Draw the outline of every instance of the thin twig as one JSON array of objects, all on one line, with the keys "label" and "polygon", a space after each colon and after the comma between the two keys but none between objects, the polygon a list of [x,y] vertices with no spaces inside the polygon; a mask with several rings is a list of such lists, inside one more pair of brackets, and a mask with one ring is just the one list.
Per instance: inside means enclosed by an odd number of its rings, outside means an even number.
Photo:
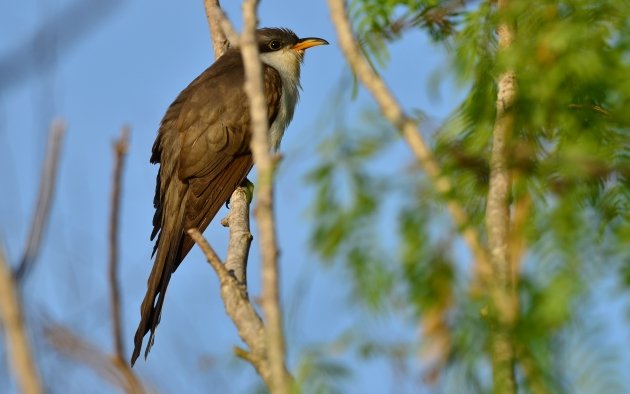
[{"label": "thin twig", "polygon": [[5,258],[3,246],[0,246],[0,325],[4,327],[8,358],[20,392],[37,394],[42,392],[42,388],[35,364],[32,355],[26,332],[20,304],[19,295],[16,289],[15,282]]},{"label": "thin twig", "polygon": [[244,25],[240,43],[246,77],[245,88],[250,104],[252,123],[252,136],[251,147],[258,176],[257,195],[257,205],[254,212],[259,231],[260,246],[262,261],[262,308],[264,313],[268,347],[268,358],[271,368],[271,382],[270,391],[275,394],[284,394],[289,392],[290,378],[286,375],[285,360],[285,349],[279,293],[278,252],[273,205],[273,161],[269,152],[267,105],[265,100],[262,73],[262,66],[259,56],[255,33],[257,22],[257,0],[243,0],[243,17]]},{"label": "thin twig", "polygon": [[18,283],[22,282],[25,276],[31,268],[37,257],[41,244],[44,231],[46,228],[51,209],[56,183],[56,179],[62,141],[66,128],[65,123],[61,120],[54,120],[50,129],[45,160],[43,164],[38,195],[38,199],[25,248],[21,262],[15,270],[14,275]]},{"label": "thin twig", "polygon": [[111,303],[112,325],[115,354],[120,360],[124,360],[125,351],[122,332],[121,311],[120,290],[117,276],[118,268],[118,255],[119,247],[118,243],[119,229],[120,204],[122,189],[122,178],[126,153],[128,149],[129,135],[129,130],[127,126],[122,128],[121,135],[114,145],[115,161],[111,199],[111,205],[109,235],[109,278]]},{"label": "thin twig", "polygon": [[442,174],[441,169],[431,150],[419,131],[414,120],[404,112],[394,96],[380,76],[373,69],[363,55],[353,35],[345,6],[345,0],[328,0],[332,20],[336,29],[340,46],[348,62],[359,79],[372,95],[384,115],[399,131],[438,192],[446,199],[446,206],[463,237],[472,252],[475,259],[479,277],[484,281],[489,279],[491,272],[488,255],[475,228],[471,225],[469,217],[465,210],[452,196],[453,186],[450,180]]},{"label": "thin twig", "polygon": [[195,228],[187,229],[187,232],[192,239],[196,242],[206,257],[211,266],[217,274],[221,283],[222,283],[230,277],[229,273],[218,255],[212,247],[202,235],[199,230]]}]

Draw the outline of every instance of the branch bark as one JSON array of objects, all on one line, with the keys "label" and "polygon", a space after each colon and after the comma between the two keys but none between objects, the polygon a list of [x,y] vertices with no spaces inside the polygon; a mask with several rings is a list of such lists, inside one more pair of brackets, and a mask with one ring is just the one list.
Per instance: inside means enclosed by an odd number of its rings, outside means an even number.
[{"label": "branch bark", "polygon": [[52,204],[56,182],[57,171],[63,137],[66,129],[65,123],[61,120],[57,120],[52,122],[47,146],[46,157],[43,164],[37,203],[31,226],[23,255],[19,265],[14,271],[14,275],[18,283],[22,282],[35,261],[37,257],[41,244],[44,232],[46,228]]},{"label": "branch bark", "polygon": [[[261,319],[249,299],[245,286],[241,285],[235,277],[227,270],[214,250],[197,229],[188,229],[188,234],[198,245],[215,271],[219,279],[221,290],[221,294],[226,312],[234,323],[241,338],[249,347],[249,351],[239,350],[239,356],[249,360],[268,386],[271,380],[271,374],[269,366],[266,360],[267,354],[265,335],[265,328]],[[239,188],[233,194],[230,201],[232,206],[229,221],[236,217],[242,217],[245,211],[235,210],[247,205],[236,201],[240,199],[246,201],[245,193]],[[231,221],[230,227],[236,227],[246,221]],[[228,254],[233,253],[242,254],[244,249],[236,250],[230,248]],[[248,230],[240,229],[240,231],[246,232]],[[238,245],[243,249],[243,243]]]},{"label": "branch bark", "polygon": [[18,293],[9,267],[4,254],[4,249],[0,246],[0,323],[4,328],[6,340],[7,351],[7,355],[20,392],[32,394],[42,393],[42,387],[32,354],[27,336]]},{"label": "branch bark", "polygon": [[204,0],[204,4],[210,30],[214,53],[215,60],[224,54],[230,45],[226,31],[232,30],[232,34],[235,34],[230,25],[225,29],[225,21],[227,20],[220,6],[219,0]]},{"label": "branch bark", "polygon": [[356,76],[371,94],[379,106],[382,113],[399,131],[418,162],[423,169],[438,192],[445,199],[447,208],[455,224],[458,228],[471,251],[476,262],[477,275],[484,283],[488,281],[491,275],[491,269],[487,250],[481,242],[478,232],[471,226],[468,215],[464,209],[452,196],[453,186],[450,180],[441,174],[441,169],[430,148],[423,138],[414,120],[404,112],[394,96],[383,80],[373,69],[363,55],[357,41],[353,35],[344,0],[328,0],[331,17],[334,24],[342,51]]},{"label": "branch bark", "polygon": [[[238,46],[239,42],[239,35],[230,21],[222,9],[219,0],[204,0],[205,9],[209,25],[210,25],[211,35],[215,52],[215,59],[222,55],[229,46]],[[217,57],[217,49],[219,49],[219,53]]]},{"label": "branch bark", "polygon": [[249,203],[248,192],[244,187],[239,187],[234,193],[241,193],[238,195],[233,195],[230,200],[231,206],[230,214],[222,222],[223,225],[229,227],[229,242],[227,256],[225,266],[228,271],[247,292],[247,265],[250,247],[253,238],[250,230],[249,211]]},{"label": "branch bark", "polygon": [[[513,281],[514,273],[508,253],[508,244],[510,236],[510,203],[511,181],[507,163],[509,151],[509,144],[514,126],[514,115],[513,108],[517,94],[516,77],[514,71],[508,69],[499,74],[496,108],[496,117],[493,133],[492,149],[490,161],[490,176],[486,212],[486,225],[491,264],[493,272],[491,297],[493,312],[491,319],[493,326],[491,349],[493,369],[493,384],[495,393],[516,393],[516,384],[514,372],[515,354],[511,333],[518,313],[518,303]],[[498,26],[499,49],[497,54],[498,58],[512,45],[513,33],[511,26],[504,20]],[[507,5],[507,0],[498,0],[497,5],[499,12],[504,11]]]},{"label": "branch bark", "polygon": [[266,322],[266,336],[268,348],[268,357],[271,369],[271,392],[275,394],[285,394],[289,392],[290,380],[285,367],[285,348],[279,295],[278,250],[274,218],[273,197],[273,161],[271,157],[268,139],[268,120],[262,73],[262,66],[259,56],[255,33],[257,22],[257,0],[244,0],[243,5],[244,26],[240,43],[246,77],[245,88],[250,104],[252,123],[252,136],[251,147],[258,176],[258,185],[256,189],[257,205],[254,212],[259,231],[262,266],[262,307]]}]

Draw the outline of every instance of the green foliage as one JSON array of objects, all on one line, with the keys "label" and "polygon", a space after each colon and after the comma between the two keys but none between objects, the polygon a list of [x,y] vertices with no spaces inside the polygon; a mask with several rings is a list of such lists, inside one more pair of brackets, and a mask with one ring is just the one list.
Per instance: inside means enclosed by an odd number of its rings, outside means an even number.
[{"label": "green foliage", "polygon": [[486,326],[479,313],[482,308],[481,304],[461,295],[458,299],[459,304],[456,310],[455,322],[452,326],[452,345],[447,363],[443,372],[442,384],[445,392],[478,393],[485,393],[490,392],[490,383],[483,371],[488,369],[489,363],[485,355],[485,351],[489,334]]},{"label": "green foliage", "polygon": [[340,384],[351,375],[349,368],[342,362],[334,359],[317,347],[304,353],[297,368],[296,379],[302,393],[323,394],[343,393]]},{"label": "green foliage", "polygon": [[455,28],[460,19],[462,3],[450,0],[352,0],[350,8],[351,17],[356,21],[356,29],[368,55],[373,55],[380,65],[384,66],[389,58],[387,44],[402,37],[404,33],[410,30],[419,28],[427,31],[431,38],[436,41],[442,41],[447,39],[455,32]]},{"label": "green foliage", "polygon": [[316,186],[318,198],[313,208],[312,215],[317,220],[312,239],[312,245],[321,255],[324,260],[330,261],[336,256],[341,255],[346,260],[355,284],[356,293],[375,309],[382,306],[383,294],[389,292],[393,284],[393,277],[387,265],[382,263],[388,259],[379,246],[377,230],[371,225],[379,216],[380,202],[392,185],[387,179],[363,166],[365,160],[372,158],[382,152],[391,142],[391,132],[387,133],[378,132],[367,136],[360,136],[352,131],[341,129],[333,138],[321,147],[325,158],[308,176],[308,180]]},{"label": "green foliage", "polygon": [[451,305],[454,277],[453,264],[450,259],[447,247],[433,246],[429,236],[425,231],[428,220],[427,214],[430,210],[428,203],[423,206],[416,206],[403,209],[399,218],[400,226],[399,230],[401,258],[400,258],[402,267],[398,275],[398,281],[405,284],[406,292],[406,299],[414,306],[417,316],[421,316],[422,312],[432,308],[445,309]]},{"label": "green foliage", "polygon": [[[584,326],[582,303],[602,279],[612,274],[625,291],[630,285],[630,67],[630,2],[623,0],[510,1],[500,15],[494,2],[480,2],[461,6],[461,2],[440,1],[354,0],[350,11],[365,50],[384,68],[387,62],[387,46],[414,28],[425,32],[450,51],[450,70],[468,94],[433,134],[433,149],[444,173],[456,187],[451,197],[465,208],[476,231],[485,239],[484,215],[488,188],[490,151],[496,112],[497,78],[508,69],[515,72],[518,84],[517,101],[511,110],[516,122],[509,140],[508,166],[512,177],[511,210],[524,209],[523,225],[517,229],[525,244],[519,290],[521,308],[513,337],[519,359],[519,384],[532,391],[572,392],[562,381],[568,377],[558,366],[566,362],[556,346],[567,336],[567,328]],[[418,320],[441,314],[451,342],[444,368],[444,379],[465,379],[477,393],[488,390],[488,324],[479,317],[485,303],[470,287],[471,268],[456,246],[460,240],[443,209],[444,196],[437,196],[418,168],[396,158],[401,154],[391,154],[392,145],[372,119],[357,130],[338,132],[322,146],[323,163],[308,178],[318,191],[313,246],[327,261],[342,261],[349,270],[357,295],[370,306],[378,306],[382,300],[392,300],[398,312]],[[496,32],[500,20],[513,24],[515,35],[510,47],[499,53]],[[441,9],[443,24],[428,24],[427,16]],[[386,155],[388,175],[373,169]],[[396,227],[383,226],[383,216],[398,218]],[[452,384],[443,379],[444,388]]]}]

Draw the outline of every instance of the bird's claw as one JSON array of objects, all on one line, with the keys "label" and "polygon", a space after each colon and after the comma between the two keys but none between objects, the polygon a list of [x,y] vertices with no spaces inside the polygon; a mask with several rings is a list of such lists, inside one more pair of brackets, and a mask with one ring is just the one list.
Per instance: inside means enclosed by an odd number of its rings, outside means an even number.
[{"label": "bird's claw", "polygon": [[249,179],[245,178],[239,187],[243,188],[246,194],[248,204],[252,204],[251,203],[253,199],[255,186]]},{"label": "bird's claw", "polygon": [[[253,199],[254,190],[255,186],[249,179],[245,178],[241,183],[238,188],[242,188],[246,195],[248,204],[252,204],[251,203]],[[230,199],[229,199],[225,202],[226,208],[230,209]]]}]

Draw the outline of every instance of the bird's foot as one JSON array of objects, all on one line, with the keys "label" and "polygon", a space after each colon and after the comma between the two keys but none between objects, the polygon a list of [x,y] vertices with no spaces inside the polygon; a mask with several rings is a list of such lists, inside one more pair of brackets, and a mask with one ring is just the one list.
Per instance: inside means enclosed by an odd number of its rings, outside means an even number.
[{"label": "bird's foot", "polygon": [[[249,179],[245,178],[241,183],[238,188],[242,188],[246,195],[248,204],[252,204],[251,203],[253,199],[254,190],[255,186]],[[230,209],[230,201],[229,199],[225,202],[226,208]]]},{"label": "bird's foot", "polygon": [[248,178],[245,178],[241,183],[239,187],[243,188],[246,194],[248,203],[250,205],[253,199],[255,186]]}]

